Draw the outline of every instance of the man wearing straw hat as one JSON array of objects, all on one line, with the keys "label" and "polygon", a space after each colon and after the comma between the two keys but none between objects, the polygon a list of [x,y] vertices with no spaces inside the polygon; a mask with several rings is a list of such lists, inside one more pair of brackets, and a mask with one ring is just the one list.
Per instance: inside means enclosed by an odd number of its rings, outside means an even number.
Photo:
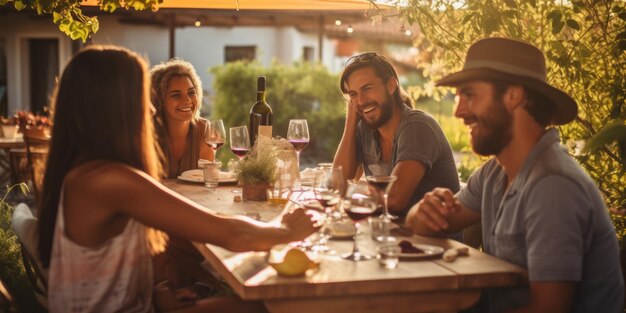
[{"label": "man wearing straw hat", "polygon": [[624,303],[624,287],[615,232],[597,186],[560,144],[558,131],[548,125],[563,125],[573,120],[577,113],[577,104],[570,96],[546,82],[545,58],[541,51],[528,43],[504,38],[488,38],[476,42],[469,48],[463,70],[444,77],[437,85],[456,87],[457,105],[455,113],[469,127],[472,148],[477,154],[495,156],[473,174],[465,187],[455,195],[449,189],[435,188],[411,209],[407,217],[407,223],[417,234],[432,235],[444,232],[454,232],[481,220],[484,251],[528,269],[530,283],[528,287],[488,291],[480,303],[489,306],[489,310],[481,307],[481,312],[500,312],[514,309],[518,312],[622,312]]}]

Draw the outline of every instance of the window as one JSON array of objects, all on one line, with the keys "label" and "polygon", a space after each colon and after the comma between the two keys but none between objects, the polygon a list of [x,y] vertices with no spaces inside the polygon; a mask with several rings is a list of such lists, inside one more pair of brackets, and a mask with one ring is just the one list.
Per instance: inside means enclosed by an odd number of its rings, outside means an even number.
[{"label": "window", "polygon": [[248,61],[252,61],[256,59],[256,46],[225,46],[225,63],[237,61],[241,60]]},{"label": "window", "polygon": [[315,50],[314,47],[309,46],[305,46],[304,48],[303,46],[303,61],[308,62],[314,62],[315,58],[314,54]]}]

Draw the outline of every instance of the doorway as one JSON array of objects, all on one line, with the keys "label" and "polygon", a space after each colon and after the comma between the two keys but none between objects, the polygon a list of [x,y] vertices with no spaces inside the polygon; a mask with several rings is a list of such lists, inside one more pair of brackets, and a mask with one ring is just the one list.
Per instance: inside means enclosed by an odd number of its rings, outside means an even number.
[{"label": "doorway", "polygon": [[35,113],[47,115],[49,104],[55,85],[55,81],[59,74],[59,43],[58,39],[28,39],[29,63],[30,110]]}]

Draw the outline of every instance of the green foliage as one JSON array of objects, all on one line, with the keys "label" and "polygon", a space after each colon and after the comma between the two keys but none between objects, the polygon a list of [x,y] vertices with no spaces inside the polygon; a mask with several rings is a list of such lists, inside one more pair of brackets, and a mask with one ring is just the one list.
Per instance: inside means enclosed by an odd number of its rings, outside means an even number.
[{"label": "green foliage", "polygon": [[[81,39],[84,43],[87,39],[98,31],[99,27],[99,22],[97,17],[89,17],[83,14],[80,4],[81,0],[52,0],[44,1],[22,0],[0,0],[0,5],[5,5],[12,1],[15,9],[19,11],[27,8],[36,11],[38,15],[52,15],[53,22],[58,25],[60,31],[64,33],[73,40]],[[111,13],[120,8],[127,9],[141,10],[150,9],[155,12],[163,0],[128,0],[124,1],[116,0],[98,0],[99,6],[102,11]]]},{"label": "green foliage", "polygon": [[469,151],[469,138],[467,129],[462,120],[452,116],[445,115],[437,117],[437,119],[441,126],[443,131],[451,146],[452,150],[456,151],[461,152]]},{"label": "green foliage", "polygon": [[15,298],[18,308],[23,312],[42,312],[44,311],[39,305],[34,295],[32,286],[26,274],[24,266],[21,257],[20,245],[15,234],[12,229],[11,220],[14,208],[6,202],[6,198],[15,187],[19,186],[24,195],[28,190],[26,184],[22,183],[8,187],[3,197],[0,201],[0,277],[6,284]]},{"label": "green foliage", "polygon": [[237,180],[245,184],[266,183],[272,184],[276,181],[277,159],[277,149],[279,145],[279,139],[260,137],[255,145],[243,159],[238,162],[234,170]]},{"label": "green foliage", "polygon": [[[269,67],[263,67],[260,63],[240,61],[226,64],[210,69],[214,76],[213,117],[223,119],[226,127],[248,125],[250,109],[256,100],[256,82],[259,75],[267,76],[267,101],[273,109],[273,135],[286,136],[290,119],[301,118],[307,119],[311,138],[309,145],[301,154],[301,164],[313,164],[317,161],[332,160],[341,137],[345,119],[345,102],[339,90],[338,77],[319,64],[297,63],[291,66],[274,63]],[[218,157],[224,162],[234,156],[223,148]]]},{"label": "green foliage", "polygon": [[473,172],[485,163],[489,159],[486,157],[482,157],[473,153],[468,152],[463,155],[461,160],[459,164],[457,164],[457,170],[459,174],[459,178],[461,182],[466,183]]},{"label": "green foliage", "polygon": [[[626,2],[610,0],[591,1],[587,0],[564,1],[542,0],[527,0],[521,1],[507,0],[473,1],[432,0],[428,1],[410,1],[408,6],[398,7],[400,17],[410,24],[417,23],[423,34],[414,43],[420,51],[418,68],[423,68],[423,75],[429,81],[413,90],[413,97],[430,96],[437,100],[444,98],[449,94],[449,89],[435,88],[433,82],[449,73],[459,70],[469,45],[481,38],[499,36],[521,39],[532,43],[546,53],[549,83],[569,93],[579,103],[579,114],[575,122],[559,128],[563,142],[597,183],[610,207],[620,207],[626,203],[626,140],[621,127],[611,126],[616,119],[626,120],[626,91]],[[575,142],[588,140],[597,134],[601,137],[589,153],[577,154]],[[600,131],[606,124],[609,129],[606,136]]]}]

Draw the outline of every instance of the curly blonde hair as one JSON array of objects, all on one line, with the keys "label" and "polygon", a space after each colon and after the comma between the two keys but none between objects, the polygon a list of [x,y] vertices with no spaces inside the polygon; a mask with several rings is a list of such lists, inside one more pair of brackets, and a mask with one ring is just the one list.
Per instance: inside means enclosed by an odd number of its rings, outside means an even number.
[{"label": "curly blonde hair", "polygon": [[198,107],[197,107],[194,113],[195,115],[198,111],[202,103],[202,86],[201,81],[192,64],[179,58],[174,58],[154,66],[149,72],[151,80],[151,88],[150,97],[158,115],[165,121],[164,110],[164,104],[167,90],[170,80],[175,77],[188,77],[191,81],[193,86],[196,91]]},{"label": "curly blonde hair", "polygon": [[[158,141],[161,149],[164,153],[168,153],[169,149],[169,136],[167,130],[168,124],[164,107],[168,86],[172,78],[179,77],[188,77],[191,81],[193,86],[196,91],[197,102],[197,106],[194,110],[194,116],[197,116],[190,122],[194,124],[199,116],[199,109],[202,104],[202,96],[201,81],[192,64],[179,58],[174,58],[154,66],[149,72],[151,81],[150,98],[155,110],[154,123]],[[164,156],[162,156],[162,163],[167,164]]]}]

